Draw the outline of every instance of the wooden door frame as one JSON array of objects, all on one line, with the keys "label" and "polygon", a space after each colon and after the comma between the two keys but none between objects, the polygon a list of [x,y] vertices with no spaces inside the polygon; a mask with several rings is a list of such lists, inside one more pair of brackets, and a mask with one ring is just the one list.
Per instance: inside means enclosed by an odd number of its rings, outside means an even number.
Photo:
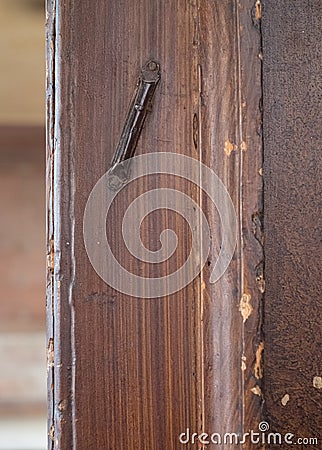
[{"label": "wooden door frame", "polygon": [[[275,388],[274,379],[284,382],[289,365],[284,367],[274,343],[284,344],[274,331],[274,321],[287,313],[282,301],[275,302],[284,285],[276,281],[275,257],[284,257],[273,243],[276,227],[283,231],[283,213],[278,206],[282,196],[290,200],[292,188],[275,190],[285,178],[277,167],[280,154],[273,147],[282,144],[281,135],[276,141],[271,137],[279,131],[273,107],[278,91],[282,111],[296,106],[296,97],[285,95],[279,74],[300,81],[303,73],[291,73],[292,58],[303,54],[304,42],[287,55],[277,43],[279,39],[292,47],[292,24],[299,10],[303,23],[309,22],[314,28],[306,31],[312,42],[317,25],[312,19],[313,7],[308,1],[288,9],[286,2],[262,3],[258,0],[216,2],[200,0],[182,5],[140,0],[136,7],[128,0],[124,11],[112,2],[68,2],[48,0],[47,46],[48,252],[47,304],[48,334],[49,449],[86,449],[93,442],[100,448],[177,448],[179,431],[189,427],[196,432],[243,433],[250,429],[258,430],[259,422],[267,417],[274,427],[286,430],[294,410],[300,424],[301,412],[289,403],[289,414],[285,415],[278,396],[284,390]],[[212,168],[226,186],[237,210],[238,236],[235,257],[220,282],[211,285],[209,278],[216,252],[210,250],[209,265],[188,287],[171,297],[148,302],[128,298],[102,283],[90,265],[84,249],[81,224],[86,200],[93,185],[108,168],[140,67],[149,58],[157,59],[162,67],[161,83],[155,95],[158,107],[154,108],[142,133],[138,152],[158,146],[159,151],[169,151],[168,143]],[[213,227],[217,219],[206,196],[198,194],[190,184],[176,184],[201,203]],[[268,375],[264,384],[268,403],[264,414],[263,375],[266,366]],[[311,336],[314,344],[309,354],[316,362],[317,342],[313,338],[316,324]],[[263,153],[265,157],[264,176],[266,186],[265,209],[263,202]],[[314,400],[306,400],[306,412],[311,417]],[[303,192],[317,199],[319,194],[312,188]],[[294,398],[303,398],[302,391],[293,388]],[[286,240],[293,249],[295,244],[290,233]],[[305,101],[308,109],[313,102],[311,93]],[[283,13],[289,16],[282,32]],[[264,85],[264,142],[262,86]],[[157,431],[163,434],[163,442],[157,442]],[[288,154],[280,153],[287,168]],[[268,60],[262,68],[263,48]],[[113,238],[116,243],[117,227],[112,227]],[[310,427],[301,430],[298,425],[297,432],[309,433]],[[298,309],[297,325],[304,317]],[[263,318],[267,318],[264,344]],[[295,174],[305,175],[306,165]],[[269,349],[263,365],[264,346]],[[279,376],[275,372],[275,360],[280,368]],[[295,351],[295,361],[304,361]],[[319,391],[310,389],[315,400]],[[266,256],[266,276],[264,270],[264,249]],[[270,286],[266,293],[267,278]]]}]

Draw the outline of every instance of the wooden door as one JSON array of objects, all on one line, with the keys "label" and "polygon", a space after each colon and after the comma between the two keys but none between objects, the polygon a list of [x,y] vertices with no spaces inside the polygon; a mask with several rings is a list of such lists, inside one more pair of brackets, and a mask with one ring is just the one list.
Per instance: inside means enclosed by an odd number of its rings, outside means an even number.
[{"label": "wooden door", "polygon": [[[309,255],[321,248],[320,241],[314,238],[304,252],[304,235],[317,227],[318,184],[313,182],[310,170],[317,171],[322,160],[313,149],[311,114],[317,121],[316,92],[318,80],[318,19],[314,18],[319,8],[318,2],[275,2],[263,7],[260,1],[168,1],[144,0],[63,2],[59,0],[48,2],[47,46],[48,50],[48,296],[49,449],[120,449],[243,448],[243,433],[259,430],[259,424],[266,422],[285,433],[296,410],[296,434],[306,436],[312,431],[299,417],[314,415],[319,391],[311,382],[304,412],[296,409],[307,387],[302,387],[302,375],[290,386],[291,368],[318,378],[318,314],[308,326],[310,367],[297,344],[296,328],[307,315],[301,305],[316,293],[316,303],[306,310],[318,312],[318,259],[308,267]],[[166,163],[173,161],[169,174],[154,173],[131,182],[117,195],[107,217],[106,235],[119,262],[130,272],[144,279],[167,277],[189,258],[194,230],[198,232],[203,210],[209,225],[209,252],[202,268],[199,253],[193,267],[200,269],[192,281],[176,291],[154,298],[128,295],[127,280],[117,289],[105,282],[92,265],[85,248],[83,222],[90,193],[110,166],[142,66],[151,59],[160,65],[160,79],[135,150],[135,155],[166,154]],[[184,201],[178,200],[173,211],[163,208],[145,217],[139,237],[133,232],[133,240],[141,238],[150,252],[160,250],[160,233],[168,227],[177,231],[178,243],[176,253],[163,263],[144,264],[130,254],[122,239],[122,221],[127,207],[145,192],[164,188],[180,191],[194,201],[190,225],[178,213]],[[201,185],[179,174],[184,156],[211,169],[229,192],[220,197],[220,206],[234,205],[236,222],[231,232],[222,227],[219,212]],[[294,284],[294,275],[285,264],[285,245],[289,252],[301,252],[295,275],[300,286],[300,274],[312,276],[308,298],[303,284],[293,292],[296,318],[281,297]],[[302,224],[289,211],[286,218],[282,205],[290,205],[296,178],[311,180],[310,188],[302,182],[296,185],[312,214]],[[233,238],[236,231],[236,246],[231,263],[215,284],[211,279],[224,237]],[[301,99],[295,95],[307,75],[312,86]],[[293,33],[293,21],[300,16],[304,35]],[[283,140],[282,127],[292,127],[293,137]],[[293,148],[293,144],[302,144],[309,159]],[[229,432],[232,443],[214,443]],[[208,445],[204,434],[219,433]],[[248,439],[245,448],[259,448]],[[104,263],[97,240],[96,254]],[[289,321],[293,321],[290,335],[286,333]],[[311,51],[300,64],[307,46]],[[265,209],[263,203],[263,178],[265,183]],[[296,237],[303,240],[298,249]],[[268,351],[263,364],[264,347]]]}]

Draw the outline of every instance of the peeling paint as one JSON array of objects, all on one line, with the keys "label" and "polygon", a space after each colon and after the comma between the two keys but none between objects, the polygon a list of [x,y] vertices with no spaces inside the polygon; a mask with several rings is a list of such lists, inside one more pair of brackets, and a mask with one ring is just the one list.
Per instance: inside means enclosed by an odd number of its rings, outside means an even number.
[{"label": "peeling paint", "polygon": [[244,371],[246,370],[246,357],[244,354],[241,359],[242,359],[241,366],[241,370]]},{"label": "peeling paint", "polygon": [[229,155],[233,152],[231,151],[236,151],[238,147],[234,144],[228,139],[225,142],[224,146],[224,150],[227,156],[231,156]]},{"label": "peeling paint", "polygon": [[289,401],[290,399],[289,394],[285,394],[281,400],[282,405],[285,406],[286,406],[286,405]]},{"label": "peeling paint", "polygon": [[54,270],[54,240],[52,237],[49,242],[49,251],[47,255],[47,268],[49,272],[53,272]]},{"label": "peeling paint", "polygon": [[54,441],[55,436],[55,432],[54,425],[52,424],[49,430],[48,435],[51,440]]},{"label": "peeling paint", "polygon": [[313,379],[313,387],[317,389],[322,389],[322,377],[318,376],[315,376]]},{"label": "peeling paint", "polygon": [[58,405],[58,410],[61,412],[65,410],[66,410],[68,402],[67,403],[67,399],[63,399],[65,400],[61,400]]},{"label": "peeling paint", "polygon": [[257,379],[261,379],[263,377],[262,362],[262,355],[264,348],[264,343],[265,342],[261,341],[256,351],[256,358],[254,368],[254,374]]},{"label": "peeling paint", "polygon": [[261,2],[260,0],[256,0],[255,7],[255,16],[256,20],[260,20],[262,16],[262,7]]},{"label": "peeling paint", "polygon": [[260,387],[257,385],[251,389],[251,392],[256,395],[258,396],[262,396],[262,392]]},{"label": "peeling paint", "polygon": [[243,320],[244,324],[251,314],[253,310],[253,308],[250,302],[251,300],[251,295],[246,293],[244,293],[240,301],[239,311],[240,311],[243,318]]},{"label": "peeling paint", "polygon": [[[237,151],[239,149],[242,151],[246,151],[247,149],[247,145],[245,141],[242,141],[240,145],[233,144],[228,138],[225,142],[224,146],[224,150],[227,156],[230,156],[233,151]],[[246,102],[243,103],[244,107],[246,106]]]},{"label": "peeling paint", "polygon": [[240,148],[242,151],[246,151],[247,149],[247,145],[245,141],[242,141],[241,146],[240,144]]},{"label": "peeling paint", "polygon": [[50,338],[48,343],[47,350],[47,370],[54,366],[54,342],[52,338]]},{"label": "peeling paint", "polygon": [[261,264],[260,262],[256,268],[256,282],[259,292],[263,294],[265,292],[265,288],[264,269],[264,264],[262,260]]},{"label": "peeling paint", "polygon": [[258,172],[260,176],[263,176],[263,168],[261,167]]}]

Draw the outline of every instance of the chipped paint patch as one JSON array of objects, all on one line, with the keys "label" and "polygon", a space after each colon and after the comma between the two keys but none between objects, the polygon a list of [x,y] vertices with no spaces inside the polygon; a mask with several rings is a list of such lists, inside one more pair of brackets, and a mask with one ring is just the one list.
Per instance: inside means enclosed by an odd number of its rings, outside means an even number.
[{"label": "chipped paint patch", "polygon": [[52,338],[50,338],[48,343],[47,352],[47,370],[48,370],[52,367],[54,367],[54,342]]},{"label": "chipped paint patch", "polygon": [[286,405],[289,401],[290,399],[289,394],[285,394],[281,400],[282,405],[285,406],[286,406]]},{"label": "chipped paint patch", "polygon": [[236,151],[238,147],[234,144],[228,139],[225,142],[224,146],[224,150],[227,156],[231,156],[229,155],[233,152],[231,151]]},{"label": "chipped paint patch", "polygon": [[262,396],[262,393],[261,388],[257,385],[251,389],[251,391],[254,395],[261,396]]},{"label": "chipped paint patch", "polygon": [[260,176],[263,176],[263,168],[261,167],[258,172]]},{"label": "chipped paint patch", "polygon": [[52,237],[49,242],[49,245],[50,249],[47,255],[47,268],[49,272],[53,272],[54,270],[54,240]]},{"label": "chipped paint patch", "polygon": [[254,368],[254,374],[257,379],[261,379],[263,377],[262,362],[262,355],[264,348],[264,343],[265,342],[261,341],[256,351],[256,358]]},{"label": "chipped paint patch", "polygon": [[251,295],[246,293],[244,293],[240,301],[239,311],[240,311],[243,318],[243,320],[244,324],[251,314],[253,310],[253,308],[250,302],[251,300]]},{"label": "chipped paint patch", "polygon": [[313,379],[313,387],[317,389],[322,389],[322,377],[316,376]]},{"label": "chipped paint patch", "polygon": [[247,145],[245,141],[242,141],[241,145],[240,146],[240,147],[242,151],[246,151],[247,149]]},{"label": "chipped paint patch", "polygon": [[262,7],[261,2],[260,0],[256,0],[255,7],[255,16],[256,20],[260,20],[262,16]]},{"label": "chipped paint patch", "polygon": [[241,366],[241,370],[244,371],[246,370],[246,357],[244,354],[241,359],[242,359]]},{"label": "chipped paint patch", "polygon": [[[225,142],[224,146],[224,150],[227,156],[230,156],[233,151],[237,151],[239,149],[242,151],[246,151],[247,149],[247,145],[245,141],[242,141],[240,145],[233,144],[228,138]],[[245,101],[245,105],[246,107],[246,103]]]},{"label": "chipped paint patch", "polygon": [[52,424],[49,430],[48,435],[51,440],[54,441],[55,437],[55,431],[54,424]]},{"label": "chipped paint patch", "polygon": [[61,400],[58,405],[58,410],[61,412],[66,410],[67,406],[68,403],[66,399],[62,400]]},{"label": "chipped paint patch", "polygon": [[265,288],[264,269],[264,264],[262,260],[261,264],[260,262],[256,268],[256,283],[260,293],[264,293],[265,292]]}]

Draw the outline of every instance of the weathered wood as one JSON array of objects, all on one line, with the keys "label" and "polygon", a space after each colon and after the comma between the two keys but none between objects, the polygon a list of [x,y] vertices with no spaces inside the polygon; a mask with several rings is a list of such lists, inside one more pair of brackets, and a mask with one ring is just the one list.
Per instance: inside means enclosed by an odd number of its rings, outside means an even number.
[{"label": "weathered wood", "polygon": [[[250,429],[258,430],[261,407],[261,374],[255,356],[261,342],[261,303],[262,293],[255,275],[263,260],[262,244],[254,233],[254,223],[262,212],[262,178],[261,113],[260,109],[261,91],[261,59],[260,12],[251,1],[241,2],[201,2],[200,15],[200,59],[202,82],[201,127],[201,160],[215,170],[225,183],[233,199],[238,217],[239,227],[236,255],[224,277],[213,285],[209,284],[209,272],[205,268],[203,278],[205,284],[202,307],[203,337],[204,427],[206,432],[234,432],[242,434]],[[204,210],[212,211],[210,202],[204,196]],[[218,228],[215,215],[212,219],[212,228]],[[213,237],[217,244],[220,235]]]},{"label": "weathered wood", "polygon": [[[263,75],[264,97],[265,201],[265,261],[266,270],[265,319],[265,400],[267,417],[272,429],[284,433],[292,433],[297,437],[322,437],[321,416],[321,385],[318,381],[322,375],[321,356],[322,335],[321,330],[321,178],[322,160],[320,147],[321,139],[321,29],[322,5],[319,0],[310,0],[287,2],[278,0],[273,2],[265,1],[263,24],[263,50],[264,58]],[[287,445],[277,448],[291,448]],[[318,448],[312,445],[306,448]]]},{"label": "weathered wood", "polygon": [[[49,446],[59,449],[169,449],[182,448],[177,437],[188,428],[193,432],[241,432],[257,427],[261,408],[259,355],[261,318],[260,305],[262,293],[256,276],[263,257],[260,234],[261,192],[260,32],[260,8],[249,1],[240,4],[236,1],[163,2],[147,0],[116,2],[78,2],[50,1],[48,31],[48,209],[48,334],[50,394]],[[161,80],[154,97],[154,105],[141,135],[137,150],[139,154],[155,151],[183,153],[205,163],[219,175],[228,189],[238,213],[238,243],[234,260],[218,283],[210,285],[209,278],[220,244],[219,217],[208,199],[186,180],[160,176],[140,180],[136,188],[127,189],[112,209],[108,232],[118,258],[132,271],[137,271],[138,262],[130,258],[121,240],[121,221],[126,207],[138,194],[162,184],[182,191],[202,205],[212,227],[213,248],[205,269],[189,286],[170,296],[151,300],[128,297],[107,286],[94,271],[85,252],[82,229],[83,213],[91,189],[108,168],[122,128],[127,109],[140,68],[151,57],[161,64]],[[156,248],[161,231],[169,225],[180,230],[177,260],[182,265],[191,249],[188,228],[177,215],[160,211],[143,224],[142,235],[150,248]],[[171,258],[166,264],[150,267],[138,266],[141,274],[160,277],[177,267]]]}]

